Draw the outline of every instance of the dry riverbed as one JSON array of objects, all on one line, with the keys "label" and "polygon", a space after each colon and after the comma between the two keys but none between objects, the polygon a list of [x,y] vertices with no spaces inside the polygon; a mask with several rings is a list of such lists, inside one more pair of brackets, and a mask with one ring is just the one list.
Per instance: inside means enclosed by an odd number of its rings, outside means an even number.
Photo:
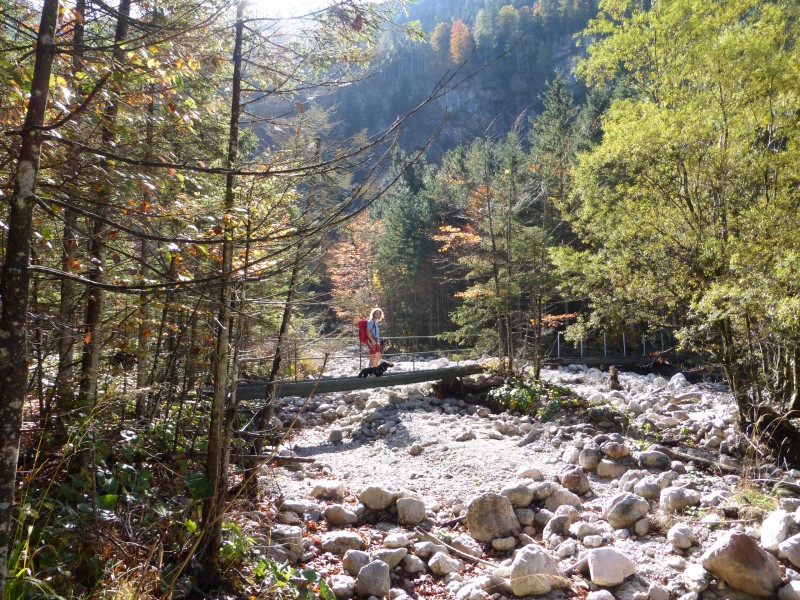
[{"label": "dry riverbed", "polygon": [[[745,459],[740,450],[748,447],[735,431],[733,400],[721,384],[690,384],[681,374],[668,378],[621,373],[621,390],[609,391],[608,374],[576,365],[546,372],[545,378],[580,395],[586,401],[581,412],[545,423],[532,416],[501,413],[456,398],[436,398],[427,384],[314,397],[305,405],[301,398],[281,399],[277,416],[296,427],[280,452],[288,457],[314,460],[266,469],[261,479],[280,509],[271,531],[261,537],[265,552],[322,573],[338,597],[451,598],[474,600],[543,596],[549,598],[577,597],[682,600],[760,597],[800,598],[800,553],[799,498],[765,492],[748,481],[754,478],[793,481],[800,473]],[[351,374],[356,365],[341,365],[335,375]]]}]

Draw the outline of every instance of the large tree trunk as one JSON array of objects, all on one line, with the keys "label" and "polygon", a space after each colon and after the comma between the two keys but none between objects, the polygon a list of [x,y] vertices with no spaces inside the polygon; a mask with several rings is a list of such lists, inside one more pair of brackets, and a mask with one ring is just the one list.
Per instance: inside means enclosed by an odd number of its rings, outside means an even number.
[{"label": "large tree trunk", "polygon": [[739,415],[738,424],[741,431],[748,431],[756,421],[756,403],[752,395],[746,372],[738,360],[739,356],[734,339],[733,329],[730,323],[724,321],[721,325],[719,333],[722,345],[722,351],[721,362],[732,394],[737,404]]},{"label": "large tree trunk", "polygon": [[[146,393],[142,390],[148,386],[148,358],[150,343],[150,334],[149,311],[150,295],[142,292],[139,297],[138,303],[139,321],[136,352],[136,386],[137,390],[136,403],[136,416],[141,418],[145,415],[146,401]],[[154,141],[154,127],[155,93],[154,85],[150,85],[150,99],[148,105],[148,118],[146,140],[146,157],[151,158]],[[143,281],[147,281],[150,276],[150,269],[149,262],[154,253],[152,241],[143,237],[140,243],[140,274]],[[151,195],[148,191],[145,196],[150,199]],[[141,228],[146,229],[147,225],[143,223]],[[146,214],[147,210],[142,211]]]},{"label": "large tree trunk", "polygon": [[8,554],[13,538],[12,520],[22,414],[26,394],[28,357],[27,326],[30,274],[29,266],[36,185],[40,159],[40,129],[43,124],[48,99],[50,78],[55,52],[55,32],[59,8],[59,0],[44,0],[36,48],[35,62],[27,113],[22,130],[20,150],[14,181],[14,193],[9,203],[5,257],[0,282],[2,305],[0,312],[0,598],[4,594],[8,563]]},{"label": "large tree trunk", "polygon": [[791,390],[789,394],[791,411],[800,411],[800,348],[794,348],[789,359],[788,359],[790,375],[785,378],[789,381],[791,386]]},{"label": "large tree trunk", "polygon": [[[56,382],[54,388],[55,404],[58,415],[59,430],[63,430],[63,416],[74,408],[74,383],[75,360],[74,353],[77,337],[76,310],[79,300],[76,283],[65,276],[60,283],[59,321],[63,330],[57,335],[58,363]],[[62,243],[62,269],[66,274],[75,271],[73,266],[79,245],[77,213],[67,208],[64,215],[64,223]],[[77,0],[75,7],[72,68],[74,74],[83,68],[84,25],[86,4],[85,0]],[[78,152],[71,152],[71,163],[77,159]]]},{"label": "large tree trunk", "polygon": [[[212,362],[213,376],[213,390],[206,475],[214,495],[204,503],[203,520],[204,543],[202,553],[212,586],[217,583],[221,572],[220,556],[221,540],[221,523],[228,483],[227,471],[229,447],[226,422],[232,417],[226,407],[229,389],[229,376],[231,309],[233,286],[233,218],[235,175],[229,174],[226,178],[226,187],[223,207],[224,239],[222,250],[222,275],[217,322],[217,338]],[[238,157],[242,53],[245,1],[241,0],[238,5],[233,58],[233,77],[227,167],[233,169]]]},{"label": "large tree trunk", "polygon": [[[761,395],[761,380],[754,369],[741,361],[741,354],[736,347],[732,324],[728,321],[723,321],[720,332],[722,341],[722,364],[733,396],[739,411],[739,430],[750,438],[764,450],[776,458],[779,463],[787,462],[794,467],[800,465],[800,432],[792,422],[800,417],[800,412],[792,409],[781,413],[776,408],[779,403],[776,398],[765,399]],[[754,356],[755,352],[751,350],[747,356]]]},{"label": "large tree trunk", "polygon": [[542,323],[543,315],[542,296],[539,284],[537,282],[534,297],[534,320],[535,318],[533,337],[534,342],[533,345],[533,379],[538,381],[540,379],[544,353],[542,345],[542,336],[543,330]]},{"label": "large tree trunk", "polygon": [[792,422],[800,418],[800,412],[794,411],[779,413],[768,406],[759,406],[756,410],[756,418],[749,434],[774,456],[779,464],[788,464],[794,467],[800,466],[800,432]]},{"label": "large tree trunk", "polygon": [[[148,386],[155,384],[155,391],[149,394],[150,398],[145,407],[145,417],[153,418],[164,395],[171,393],[168,382],[177,380],[175,370],[176,366],[177,336],[171,326],[179,321],[179,312],[176,308],[175,298],[177,292],[171,289],[164,298],[160,322],[156,339],[156,345],[151,358],[151,368],[147,381]],[[176,281],[178,270],[178,258],[174,255],[167,270],[166,278],[170,281]]]},{"label": "large tree trunk", "polygon": [[291,275],[279,333],[268,378],[264,402],[255,418],[258,434],[254,441],[253,455],[258,458],[249,461],[248,468],[245,472],[246,491],[249,497],[254,500],[258,500],[257,478],[252,471],[258,467],[260,463],[267,431],[271,424],[274,416],[275,390],[275,383],[279,374],[296,294],[297,282],[301,264],[301,248],[297,247],[296,253]]},{"label": "large tree trunk", "polygon": [[[100,355],[102,347],[102,321],[105,291],[99,286],[90,286],[87,291],[87,298],[80,389],[82,401],[90,404],[96,402]],[[88,278],[99,284],[105,280],[108,227],[103,221],[97,220],[94,225],[89,248],[89,261],[92,267]],[[115,34],[115,43],[112,59],[113,68],[118,68],[125,56],[125,51],[122,45],[128,35],[131,0],[121,0],[118,11],[118,18]],[[119,97],[113,93],[106,105],[101,125],[103,146],[110,147],[116,139],[116,119],[119,107]],[[102,216],[111,198],[111,183],[106,176],[99,186],[96,211]],[[106,173],[113,170],[113,166],[107,160],[103,160],[100,171]]]}]

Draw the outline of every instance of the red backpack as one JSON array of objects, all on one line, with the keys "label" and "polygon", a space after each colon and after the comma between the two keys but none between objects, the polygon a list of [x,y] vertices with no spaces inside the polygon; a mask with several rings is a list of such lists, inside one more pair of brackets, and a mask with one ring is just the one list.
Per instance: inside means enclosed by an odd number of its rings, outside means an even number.
[{"label": "red backpack", "polygon": [[358,334],[359,342],[365,344],[369,344],[369,340],[367,334],[367,319],[362,319],[358,321]]}]

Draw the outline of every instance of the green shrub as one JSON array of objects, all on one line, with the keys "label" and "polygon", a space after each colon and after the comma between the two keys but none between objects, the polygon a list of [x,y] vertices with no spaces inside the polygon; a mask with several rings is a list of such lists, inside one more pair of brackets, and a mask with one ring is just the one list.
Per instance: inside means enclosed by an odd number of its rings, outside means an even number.
[{"label": "green shrub", "polygon": [[549,421],[559,416],[575,413],[586,408],[584,402],[566,388],[538,381],[527,383],[516,379],[512,379],[489,392],[489,399],[502,409],[534,416],[543,421]]}]

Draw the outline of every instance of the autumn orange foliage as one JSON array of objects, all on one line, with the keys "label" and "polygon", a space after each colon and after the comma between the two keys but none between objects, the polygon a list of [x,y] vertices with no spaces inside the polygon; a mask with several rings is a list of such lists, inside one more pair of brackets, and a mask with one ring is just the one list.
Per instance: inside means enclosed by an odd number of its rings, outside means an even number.
[{"label": "autumn orange foliage", "polygon": [[370,307],[375,305],[380,297],[381,283],[380,276],[372,266],[383,227],[380,221],[371,220],[368,214],[364,213],[349,223],[338,239],[329,248],[330,263],[329,272],[332,290],[331,306],[336,315],[345,322],[353,322],[367,314]]},{"label": "autumn orange foliage", "polygon": [[450,33],[450,58],[455,63],[463,63],[468,59],[475,45],[472,34],[464,21],[457,19],[452,25]]}]

